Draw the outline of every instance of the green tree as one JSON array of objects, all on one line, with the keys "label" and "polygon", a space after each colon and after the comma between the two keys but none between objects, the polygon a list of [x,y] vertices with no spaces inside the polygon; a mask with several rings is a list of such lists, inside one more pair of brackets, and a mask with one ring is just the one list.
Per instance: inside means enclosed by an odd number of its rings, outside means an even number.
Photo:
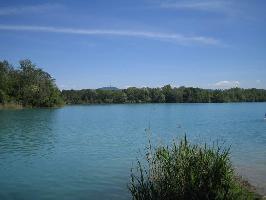
[{"label": "green tree", "polygon": [[168,103],[174,103],[175,101],[175,97],[173,93],[173,91],[171,85],[166,85],[162,87],[162,91],[165,97],[165,102]]},{"label": "green tree", "polygon": [[7,61],[0,62],[0,86],[2,103],[8,103],[10,102],[20,104],[24,106],[45,107],[51,107],[59,105],[63,103],[61,96],[61,93],[57,87],[53,78],[46,72],[39,68],[29,60],[21,60],[19,69],[14,69]]}]

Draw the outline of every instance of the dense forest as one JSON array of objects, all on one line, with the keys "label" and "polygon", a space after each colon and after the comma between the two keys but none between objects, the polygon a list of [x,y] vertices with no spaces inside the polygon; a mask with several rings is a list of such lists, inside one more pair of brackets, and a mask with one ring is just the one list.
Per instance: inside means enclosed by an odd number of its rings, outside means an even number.
[{"label": "dense forest", "polygon": [[247,89],[235,88],[224,90],[216,90],[204,89],[189,87],[180,87],[178,88],[167,85],[161,88],[138,88],[132,87],[125,89],[117,89],[111,90],[99,89],[67,90],[63,90],[62,93],[64,99],[67,104],[89,104],[112,103],[212,103],[235,102],[261,102],[266,101],[266,90],[260,89]]},{"label": "dense forest", "polygon": [[6,105],[11,104],[23,106],[36,107],[52,107],[60,105],[63,103],[60,90],[56,87],[55,80],[48,73],[39,68],[29,60],[22,60],[19,67],[14,67],[6,61],[0,61],[0,105]]}]

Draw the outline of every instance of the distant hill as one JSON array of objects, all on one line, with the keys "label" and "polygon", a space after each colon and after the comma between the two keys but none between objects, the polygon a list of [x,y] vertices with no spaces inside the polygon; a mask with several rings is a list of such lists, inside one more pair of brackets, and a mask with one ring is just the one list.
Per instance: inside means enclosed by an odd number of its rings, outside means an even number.
[{"label": "distant hill", "polygon": [[106,90],[104,91],[108,90],[106,91],[112,91],[119,90],[119,88],[115,87],[103,87],[101,88],[96,89],[99,90]]}]

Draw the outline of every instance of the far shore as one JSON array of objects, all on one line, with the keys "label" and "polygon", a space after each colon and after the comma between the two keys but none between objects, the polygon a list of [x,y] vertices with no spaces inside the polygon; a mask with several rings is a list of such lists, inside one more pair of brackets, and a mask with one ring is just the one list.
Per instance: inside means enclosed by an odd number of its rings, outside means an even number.
[{"label": "far shore", "polygon": [[160,104],[170,104],[168,105],[175,104],[235,104],[258,103],[265,103],[266,101],[256,102],[252,102],[244,101],[242,102],[178,102],[172,103],[160,102],[162,103],[156,102],[136,102],[114,103],[78,103],[74,104],[68,103],[51,107],[41,107],[26,105],[28,106],[24,106],[21,104],[11,103],[1,104],[0,102],[0,110],[5,109],[12,109],[17,110],[21,109],[38,108],[61,108],[65,106],[83,106],[102,105],[141,105]]},{"label": "far shore", "polygon": [[0,109],[21,109],[26,108],[24,107],[20,104],[10,103],[6,103],[8,104],[0,104]]}]

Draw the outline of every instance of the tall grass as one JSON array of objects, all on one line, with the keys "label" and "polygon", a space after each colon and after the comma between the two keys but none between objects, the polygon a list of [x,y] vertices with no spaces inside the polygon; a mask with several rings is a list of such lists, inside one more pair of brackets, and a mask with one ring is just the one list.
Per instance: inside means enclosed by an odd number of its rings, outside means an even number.
[{"label": "tall grass", "polygon": [[169,146],[160,146],[153,148],[150,141],[146,152],[145,163],[138,161],[137,166],[131,173],[131,180],[129,185],[129,189],[132,195],[132,199],[139,200],[152,200],[156,199],[165,200],[202,200],[229,200],[256,199],[254,193],[250,192],[247,188],[242,185],[240,180],[236,176],[230,160],[230,148],[223,148],[218,145],[209,146],[205,144],[203,146],[191,144],[185,135],[178,143],[176,142]]}]

